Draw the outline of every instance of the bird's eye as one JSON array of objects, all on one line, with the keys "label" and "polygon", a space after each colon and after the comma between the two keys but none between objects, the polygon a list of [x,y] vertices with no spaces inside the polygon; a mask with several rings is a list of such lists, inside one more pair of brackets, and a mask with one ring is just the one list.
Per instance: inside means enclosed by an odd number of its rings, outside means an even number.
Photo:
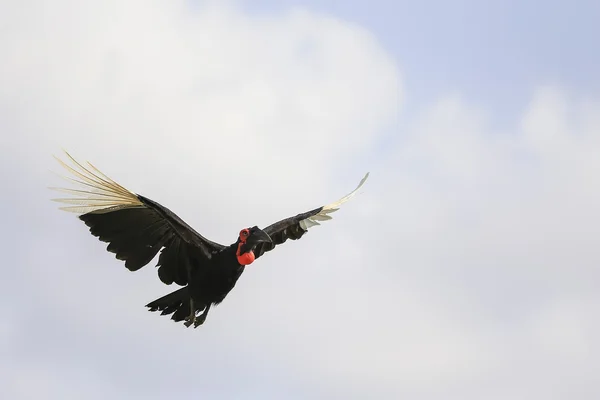
[{"label": "bird's eye", "polygon": [[242,230],[242,234],[244,237],[248,236],[248,232],[249,231],[245,230],[243,232]]}]

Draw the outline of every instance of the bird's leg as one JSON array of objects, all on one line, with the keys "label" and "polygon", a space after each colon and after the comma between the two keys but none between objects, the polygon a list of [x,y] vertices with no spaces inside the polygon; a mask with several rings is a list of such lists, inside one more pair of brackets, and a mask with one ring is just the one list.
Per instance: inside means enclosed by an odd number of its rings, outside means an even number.
[{"label": "bird's leg", "polygon": [[193,323],[196,324],[196,311],[194,307],[194,302],[192,298],[190,296],[190,313],[188,317],[186,317],[186,322],[183,324],[187,327],[191,326]]},{"label": "bird's leg", "polygon": [[187,275],[188,285],[188,292],[190,296],[190,314],[186,319],[185,326],[187,327],[191,326],[192,323],[196,324],[196,312],[193,299],[191,295],[191,293],[189,293],[190,289],[189,288],[192,281],[192,269],[191,265],[189,261],[187,261],[186,264]]},{"label": "bird's leg", "polygon": [[202,314],[196,318],[194,324],[194,328],[196,328],[204,323],[205,321],[211,305],[209,302]]}]

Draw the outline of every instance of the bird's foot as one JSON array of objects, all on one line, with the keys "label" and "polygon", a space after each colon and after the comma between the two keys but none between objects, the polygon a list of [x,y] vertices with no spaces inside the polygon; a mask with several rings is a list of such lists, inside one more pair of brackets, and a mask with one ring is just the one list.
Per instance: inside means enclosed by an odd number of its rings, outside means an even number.
[{"label": "bird's foot", "polygon": [[190,304],[189,302],[190,308],[190,312],[189,316],[185,318],[186,322],[184,322],[185,327],[190,327],[192,324],[196,322],[196,310],[195,308],[193,299],[190,298]]},{"label": "bird's foot", "polygon": [[193,323],[196,327],[197,321],[196,313],[192,312],[188,317],[186,317],[184,324],[186,327],[190,327]]}]

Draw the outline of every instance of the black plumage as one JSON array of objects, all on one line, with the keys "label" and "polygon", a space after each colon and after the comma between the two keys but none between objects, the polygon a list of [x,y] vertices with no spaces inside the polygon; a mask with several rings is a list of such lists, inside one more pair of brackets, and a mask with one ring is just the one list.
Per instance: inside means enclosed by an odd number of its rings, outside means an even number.
[{"label": "black plumage", "polygon": [[367,178],[368,173],[353,192],[336,202],[277,222],[261,230],[255,226],[241,230],[236,241],[227,246],[210,241],[197,232],[169,209],[154,201],[141,195],[131,192],[109,178],[89,163],[85,167],[68,154],[76,169],[56,159],[78,179],[70,180],[83,186],[84,190],[51,188],[80,197],[54,200],[69,204],[62,210],[80,213],[79,217],[89,228],[91,234],[107,244],[107,250],[115,254],[116,258],[125,262],[125,267],[132,271],[137,271],[149,263],[158,255],[158,274],[161,281],[167,285],[176,284],[182,287],[146,305],[151,311],[160,311],[162,315],[170,315],[174,321],[185,321],[186,326],[199,326],[204,322],[211,306],[221,303],[235,286],[247,265],[289,239],[298,240],[313,226],[331,218],[328,214],[337,210],[339,206],[355,194]]}]

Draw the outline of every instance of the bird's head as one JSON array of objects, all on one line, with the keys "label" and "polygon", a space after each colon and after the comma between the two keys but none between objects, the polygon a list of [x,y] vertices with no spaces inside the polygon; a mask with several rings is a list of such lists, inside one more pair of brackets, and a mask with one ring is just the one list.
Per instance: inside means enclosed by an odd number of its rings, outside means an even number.
[{"label": "bird's head", "polygon": [[239,234],[237,250],[236,254],[238,261],[241,265],[249,265],[254,261],[255,257],[253,250],[260,243],[272,243],[272,240],[268,234],[260,229],[256,225],[255,227],[242,229]]}]

